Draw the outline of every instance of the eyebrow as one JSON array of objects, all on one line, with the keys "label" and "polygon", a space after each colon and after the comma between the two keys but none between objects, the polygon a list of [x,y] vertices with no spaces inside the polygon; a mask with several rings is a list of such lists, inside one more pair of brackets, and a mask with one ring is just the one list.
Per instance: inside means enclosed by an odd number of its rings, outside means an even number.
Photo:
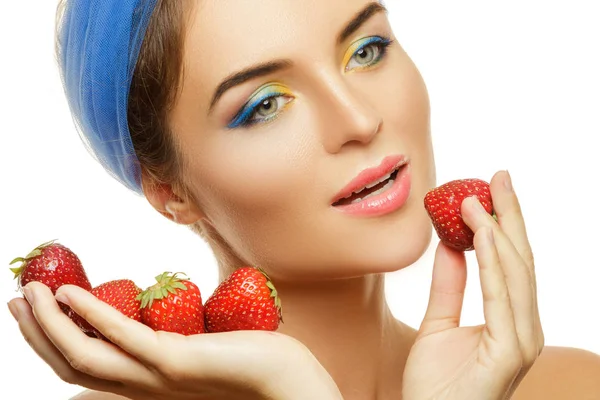
[{"label": "eyebrow", "polygon": [[357,13],[353,19],[348,23],[346,27],[339,36],[337,41],[338,45],[343,43],[374,15],[381,12],[387,12],[387,9],[379,1],[375,1],[368,4],[364,9]]},{"label": "eyebrow", "polygon": [[218,87],[214,95],[209,109],[209,113],[211,112],[217,102],[226,91],[247,81],[255,78],[271,74],[275,72],[290,68],[294,63],[288,59],[282,59],[252,66],[241,71],[233,74],[226,78]]},{"label": "eyebrow", "polygon": [[[209,109],[209,115],[219,100],[229,89],[242,84],[249,80],[260,77],[291,68],[295,64],[290,59],[281,59],[251,66],[233,74],[225,78],[215,91]],[[355,15],[338,36],[337,41],[338,45],[344,42],[372,17],[379,12],[387,12],[387,9],[378,1],[373,1]]]}]

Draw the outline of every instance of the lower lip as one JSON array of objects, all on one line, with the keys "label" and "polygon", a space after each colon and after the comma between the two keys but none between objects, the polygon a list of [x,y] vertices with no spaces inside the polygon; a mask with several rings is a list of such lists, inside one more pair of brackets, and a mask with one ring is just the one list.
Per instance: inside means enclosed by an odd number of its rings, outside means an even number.
[{"label": "lower lip", "polygon": [[394,212],[403,206],[406,202],[410,194],[411,183],[410,163],[401,168],[394,182],[393,186],[386,191],[375,196],[370,197],[356,203],[340,206],[334,206],[335,209],[346,214],[358,216],[367,216],[372,217],[385,215]]}]

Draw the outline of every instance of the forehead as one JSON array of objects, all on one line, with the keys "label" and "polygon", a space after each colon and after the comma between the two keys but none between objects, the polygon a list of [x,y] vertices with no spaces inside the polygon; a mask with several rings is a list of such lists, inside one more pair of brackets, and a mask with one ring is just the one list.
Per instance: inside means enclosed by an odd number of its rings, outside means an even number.
[{"label": "forehead", "polygon": [[330,52],[334,50],[338,34],[352,18],[375,0],[215,0],[213,1],[199,1],[193,10],[186,36],[185,57],[186,69],[193,70],[202,69],[203,81],[215,82],[230,73],[254,64],[278,58],[292,58],[299,55],[309,58],[316,49],[324,49]]}]

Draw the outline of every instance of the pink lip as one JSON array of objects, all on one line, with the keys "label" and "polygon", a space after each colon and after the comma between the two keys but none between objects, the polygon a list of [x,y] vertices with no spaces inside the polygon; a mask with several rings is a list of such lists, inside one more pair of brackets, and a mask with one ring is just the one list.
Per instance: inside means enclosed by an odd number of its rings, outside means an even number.
[{"label": "pink lip", "polygon": [[333,204],[342,199],[363,188],[367,185],[388,175],[399,166],[407,162],[406,157],[402,155],[393,155],[385,158],[379,166],[366,169],[360,173],[353,179],[339,192],[335,196],[331,202]]},{"label": "pink lip", "polygon": [[411,167],[410,163],[402,166],[392,186],[384,192],[377,195],[366,198],[359,202],[345,205],[334,206],[336,210],[345,214],[362,217],[377,217],[392,213],[404,206],[410,196],[411,188]]}]

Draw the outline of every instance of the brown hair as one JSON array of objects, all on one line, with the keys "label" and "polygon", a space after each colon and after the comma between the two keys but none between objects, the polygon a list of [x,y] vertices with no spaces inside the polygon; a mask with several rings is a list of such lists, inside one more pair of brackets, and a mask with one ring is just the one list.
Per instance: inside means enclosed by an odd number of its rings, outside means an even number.
[{"label": "brown hair", "polygon": [[132,143],[143,172],[149,176],[155,184],[180,184],[182,165],[173,136],[169,128],[168,116],[178,96],[183,70],[183,44],[185,29],[185,21],[184,14],[187,8],[184,1],[158,0],[149,23],[140,51],[130,87],[128,107],[128,123]]},{"label": "brown hair", "polygon": [[[184,180],[184,164],[176,141],[169,125],[169,116],[180,92],[184,69],[183,62],[186,25],[186,15],[190,15],[191,2],[186,0],[157,0],[142,43],[133,75],[129,93],[128,108],[128,125],[132,143],[143,174],[150,178],[148,183],[156,185],[168,184],[174,186],[181,195],[191,197]],[[211,225],[201,221],[190,226],[191,230],[205,239],[211,247],[220,266],[229,268],[239,262],[236,258],[231,256],[231,249]],[[57,13],[57,28],[63,14],[66,0],[60,0]]]},{"label": "brown hair", "polygon": [[[184,165],[172,132],[169,127],[169,113],[176,102],[183,76],[183,46],[186,24],[185,14],[190,10],[189,2],[182,0],[158,0],[147,30],[140,52],[130,88],[128,110],[128,122],[132,142],[143,172],[148,175],[155,184],[173,184],[183,196],[193,197],[186,188],[184,178]],[[188,227],[194,232],[202,237],[211,247],[222,270],[231,272],[231,268],[240,263],[230,247],[217,232],[212,225],[200,221]]]}]

